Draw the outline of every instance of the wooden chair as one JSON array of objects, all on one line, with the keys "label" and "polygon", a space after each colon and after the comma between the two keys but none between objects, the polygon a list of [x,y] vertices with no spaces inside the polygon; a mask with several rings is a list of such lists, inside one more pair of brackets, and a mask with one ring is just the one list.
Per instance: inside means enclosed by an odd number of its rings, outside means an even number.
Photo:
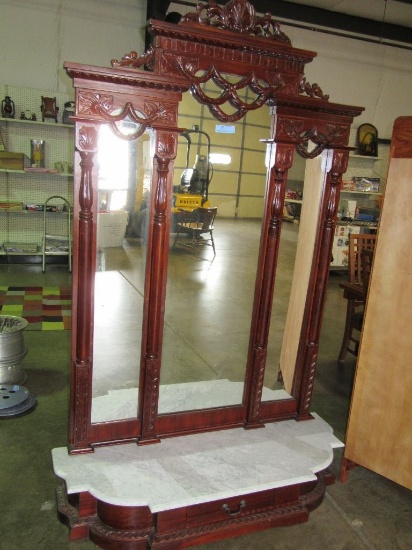
[{"label": "wooden chair", "polygon": [[364,301],[366,302],[367,295],[372,267],[373,258],[374,250],[366,248],[364,248],[361,252],[362,279],[363,290],[364,296]]},{"label": "wooden chair", "polygon": [[365,303],[372,259],[376,241],[376,234],[350,234],[349,239],[349,267],[348,282],[340,285],[344,290],[344,298],[347,299],[347,309],[344,333],[341,347],[338,359],[338,363],[342,363],[348,352],[357,357],[359,342],[359,337],[355,334],[362,331],[363,315],[363,311]]},{"label": "wooden chair", "polygon": [[[214,222],[217,212],[217,207],[211,208],[198,208],[190,212],[186,212],[182,211],[179,215],[178,221],[176,225],[177,232],[174,240],[173,249],[177,244],[191,248],[206,245],[212,246],[215,256],[216,252],[213,236]],[[181,240],[182,233],[188,235],[190,240],[189,242]],[[208,238],[200,238],[205,235],[208,235]]]}]

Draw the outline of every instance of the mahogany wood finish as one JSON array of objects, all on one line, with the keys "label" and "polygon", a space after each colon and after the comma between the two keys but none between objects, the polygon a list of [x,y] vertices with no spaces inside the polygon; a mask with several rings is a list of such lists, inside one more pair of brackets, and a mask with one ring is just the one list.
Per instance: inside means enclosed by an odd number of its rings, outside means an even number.
[{"label": "mahogany wood finish", "polygon": [[62,521],[70,527],[72,541],[88,535],[99,547],[108,549],[145,550],[150,548],[172,550],[229,538],[278,526],[291,525],[307,521],[311,511],[319,506],[324,497],[325,487],[334,482],[334,477],[326,470],[317,474],[317,480],[217,501],[152,514],[149,508],[144,506],[115,506],[100,501],[87,493],[82,493],[81,497],[86,501],[91,513],[86,518],[77,505],[68,498],[64,485],[60,486],[57,492],[58,511]]},{"label": "mahogany wood finish", "polygon": [[[304,76],[304,66],[314,58],[315,53],[294,48],[271,16],[258,17],[252,5],[244,0],[235,0],[221,8],[214,3],[200,4],[196,13],[188,14],[178,25],[153,20],[149,26],[154,39],[152,47],[140,57],[134,51],[107,68],[65,63],[66,72],[72,77],[76,91],[76,144],[74,261],[73,284],[74,288],[70,449],[72,453],[90,452],[95,445],[137,440],[141,443],[157,442],[161,436],[243,425],[248,428],[262,426],[264,421],[295,417],[301,419],[308,418],[315,371],[320,328],[341,177],[347,167],[350,124],[361,108],[330,103],[318,85],[310,85]],[[206,104],[214,116],[224,122],[239,120],[250,110],[266,104],[272,107],[271,135],[267,142],[267,184],[243,404],[239,406],[158,416],[157,409],[161,363],[163,324],[170,224],[170,203],[172,174],[178,139],[177,114],[181,93],[188,89],[199,102]],[[94,278],[96,250],[97,178],[95,164],[99,125],[108,123],[116,134],[127,139],[135,139],[147,129],[154,131],[155,139],[152,215],[149,229],[138,416],[131,420],[91,424],[91,402]],[[261,404],[261,400],[287,174],[292,163],[295,148],[302,155],[312,158],[326,148],[333,149],[334,153],[323,195],[322,217],[313,263],[299,348],[293,395],[288,403]],[[133,120],[138,128],[135,134],[122,136],[117,124],[127,117]],[[206,96],[203,84],[212,81],[223,90],[219,98]],[[247,86],[254,93],[254,100],[247,104],[239,98],[238,91]],[[234,85],[225,78],[226,74],[238,75],[238,82]],[[315,145],[311,153],[306,146],[310,140]],[[229,115],[223,110],[228,103],[232,109]]]},{"label": "mahogany wood finish", "polygon": [[[363,108],[332,103],[317,84],[309,85],[304,75],[305,65],[313,60],[315,52],[294,48],[270,14],[258,18],[252,5],[247,0],[231,0],[222,8],[214,1],[198,5],[197,12],[188,14],[177,24],[151,20],[149,29],[154,43],[142,56],[133,51],[107,68],[66,62],[65,69],[73,81],[76,93],[75,126],[76,144],[74,216],[73,313],[70,433],[69,450],[71,454],[91,452],[95,446],[134,441],[140,444],[154,443],[165,437],[239,426],[259,428],[266,422],[289,418],[308,419],[314,380],[321,323],[342,175],[348,165],[350,124]],[[159,415],[158,406],[170,231],[173,168],[179,133],[184,130],[177,127],[178,109],[182,93],[189,90],[197,101],[207,106],[214,117],[225,123],[239,120],[248,112],[267,104],[271,109],[271,128],[266,143],[266,189],[243,400],[242,405]],[[93,357],[94,278],[96,266],[97,184],[96,159],[99,129],[102,124],[109,125],[119,137],[132,141],[150,129],[154,138],[153,175],[148,233],[138,408],[136,418],[91,424]],[[307,158],[313,158],[327,148],[333,151],[322,194],[322,204],[301,332],[291,399],[261,403],[287,175],[295,152]],[[81,513],[70,507],[60,492],[60,511],[70,522],[73,537],[88,530],[92,539],[105,548],[180,548],[272,526],[306,520],[308,511],[322,500],[324,483],[321,475],[315,486],[297,486],[276,490],[266,504],[266,496],[257,494],[252,509],[228,502],[229,517],[213,517],[211,525],[203,526],[204,517],[193,527],[187,519],[190,508],[161,514],[155,519],[145,510],[116,510],[114,506],[97,503],[97,515],[89,515],[86,526]],[[136,123],[136,133],[124,137],[117,125],[126,118]],[[211,82],[222,90],[219,97],[208,97],[204,85]],[[239,93],[246,88],[254,98],[248,103],[240,99]],[[235,84],[227,75],[238,77]]]}]

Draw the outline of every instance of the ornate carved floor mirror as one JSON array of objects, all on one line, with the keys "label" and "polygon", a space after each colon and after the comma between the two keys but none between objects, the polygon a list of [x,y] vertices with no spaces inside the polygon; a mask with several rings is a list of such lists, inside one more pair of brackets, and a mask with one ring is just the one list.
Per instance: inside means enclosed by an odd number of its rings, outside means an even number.
[{"label": "ornate carved floor mirror", "polygon": [[[154,43],[142,56],[132,52],[108,68],[66,63],[65,69],[73,81],[76,92],[75,130],[76,144],[74,218],[73,309],[70,439],[69,454],[78,455],[97,451],[98,447],[123,443],[149,444],[168,441],[172,437],[222,430],[263,428],[279,420],[309,420],[323,305],[328,275],[341,179],[347,165],[349,132],[353,118],[361,113],[363,108],[331,103],[318,85],[306,82],[304,68],[317,54],[294,48],[269,13],[260,18],[247,0],[232,0],[222,7],[213,2],[198,5],[197,13],[190,13],[177,24],[152,20],[148,26]],[[171,298],[168,289],[171,255],[173,169],[180,135],[186,129],[179,126],[179,102],[187,91],[221,123],[231,123],[264,106],[270,110],[270,134],[260,136],[266,145],[266,184],[255,286],[250,310],[240,312],[251,328],[243,359],[243,379],[239,381],[220,380],[221,396],[215,401],[218,387],[201,376],[172,386],[163,372],[165,363],[171,359],[166,351],[165,308]],[[101,172],[99,158],[105,128],[115,135],[119,141],[134,145],[129,150],[131,179],[148,196],[138,273],[132,281],[123,275],[128,267],[103,267],[97,232]],[[306,214],[302,212],[303,233],[296,263],[299,269],[294,278],[280,364],[285,387],[281,392],[264,387],[266,357],[287,177],[295,152],[308,160],[309,183],[305,185]],[[140,542],[126,548],[176,547],[155,537],[151,526]],[[85,536],[91,520],[79,519],[71,536]],[[124,156],[107,150],[116,174]],[[111,299],[121,287],[124,300],[120,310]],[[198,538],[193,534],[184,545],[195,544]],[[207,540],[219,538],[216,528]],[[106,538],[96,537],[97,542],[104,547]]]}]

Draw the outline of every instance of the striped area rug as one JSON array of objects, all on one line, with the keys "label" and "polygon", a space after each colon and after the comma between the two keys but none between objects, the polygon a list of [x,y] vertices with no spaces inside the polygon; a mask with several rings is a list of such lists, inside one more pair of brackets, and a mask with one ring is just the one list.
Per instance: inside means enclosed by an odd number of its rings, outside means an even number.
[{"label": "striped area rug", "polygon": [[43,287],[35,286],[31,287],[5,286],[0,286],[0,315],[10,315],[25,318],[28,322],[28,327],[24,330],[45,330],[49,331],[60,330],[69,330],[71,327],[71,287]]}]

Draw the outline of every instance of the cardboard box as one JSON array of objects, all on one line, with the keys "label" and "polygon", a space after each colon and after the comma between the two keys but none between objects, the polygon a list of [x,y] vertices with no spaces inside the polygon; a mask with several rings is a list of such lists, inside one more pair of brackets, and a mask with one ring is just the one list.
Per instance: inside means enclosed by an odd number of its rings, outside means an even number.
[{"label": "cardboard box", "polygon": [[14,202],[6,201],[4,202],[0,202],[0,210],[15,211],[21,211],[23,208],[23,204],[20,202]]},{"label": "cardboard box", "polygon": [[98,213],[97,236],[97,246],[100,248],[119,247],[123,246],[123,240],[125,235],[128,219],[128,213],[125,211],[115,211],[113,212],[104,212]]},{"label": "cardboard box", "polygon": [[30,160],[25,154],[21,153],[16,153],[5,151],[0,151],[0,169],[13,170],[23,170],[25,168],[30,166]]}]

